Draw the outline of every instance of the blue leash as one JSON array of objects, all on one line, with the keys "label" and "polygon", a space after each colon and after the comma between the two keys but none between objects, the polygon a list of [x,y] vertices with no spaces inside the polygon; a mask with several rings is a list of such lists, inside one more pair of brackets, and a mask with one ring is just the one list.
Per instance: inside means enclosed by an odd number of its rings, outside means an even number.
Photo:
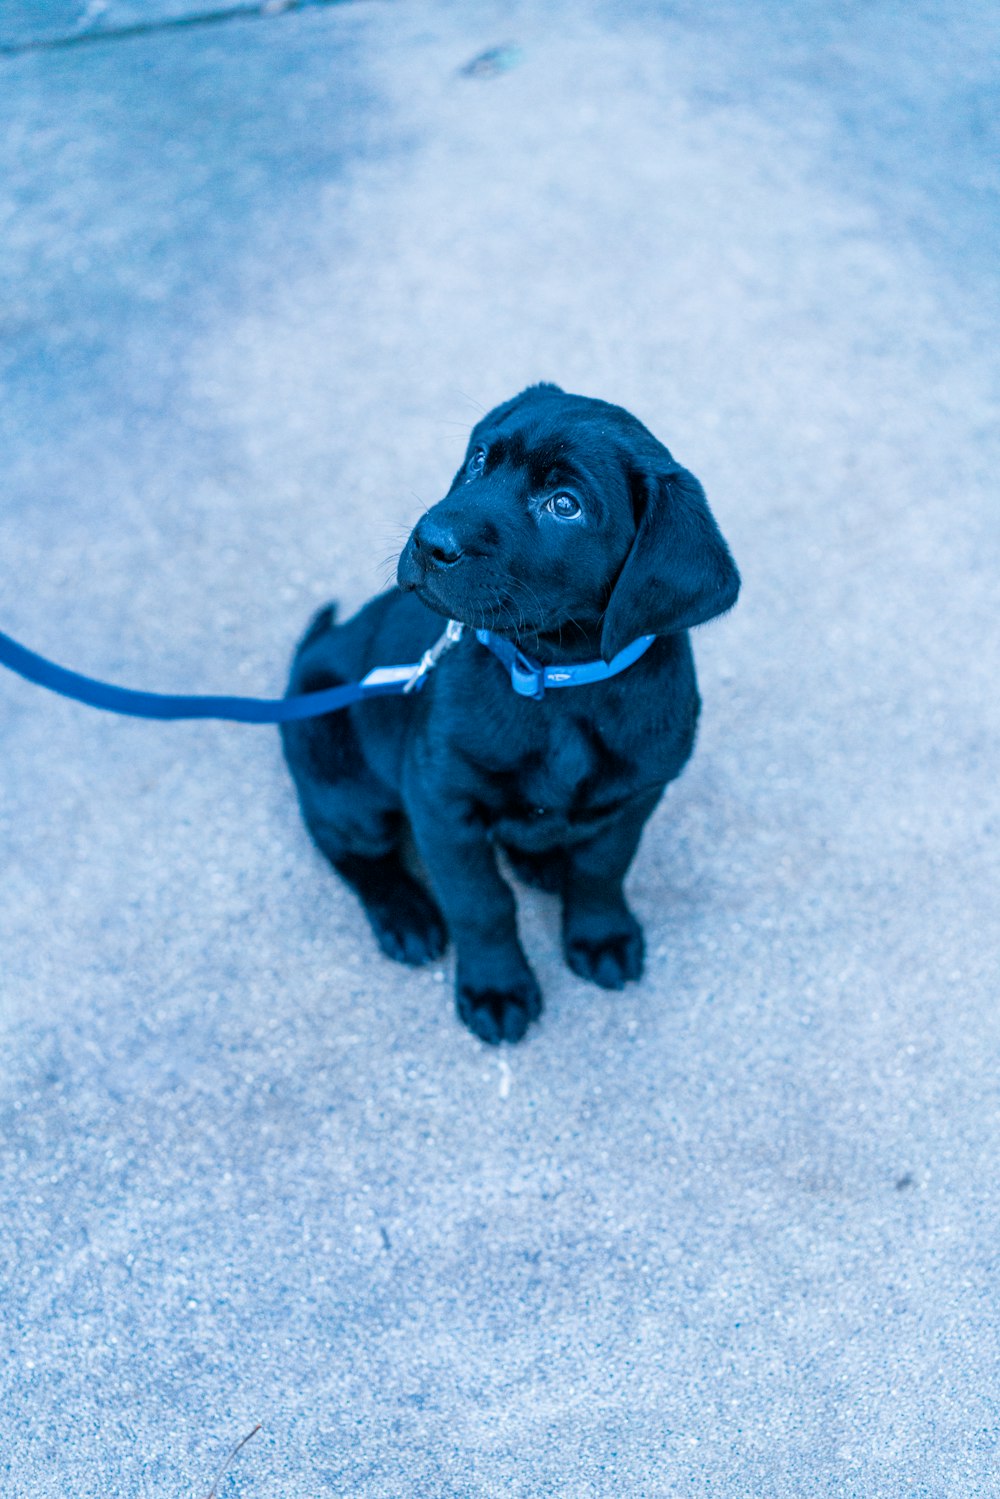
[{"label": "blue leash", "polygon": [[[211,719],[258,724],[270,724],[307,719],[336,711],[366,699],[418,690],[441,655],[461,638],[463,626],[452,619],[437,642],[416,663],[376,668],[360,681],[283,699],[264,699],[230,696],[173,695],[144,692],[105,683],[66,669],[33,652],[0,631],[0,663],[31,682],[86,705],[124,715],[155,720]],[[601,661],[543,668],[508,642],[478,629],[476,638],[499,658],[509,672],[514,690],[523,697],[541,698],[548,687],[572,686],[603,680],[626,668],[641,656],[655,637],[645,636],[630,644],[609,663]]]},{"label": "blue leash", "polygon": [[411,691],[420,686],[432,662],[423,665],[432,652],[427,652],[421,663],[377,669],[359,681],[285,699],[260,699],[245,697],[159,694],[133,690],[92,679],[62,667],[33,652],[0,631],[0,663],[26,679],[71,699],[97,708],[129,716],[155,720],[212,719],[258,724],[271,724],[306,719],[342,709],[364,699]]}]

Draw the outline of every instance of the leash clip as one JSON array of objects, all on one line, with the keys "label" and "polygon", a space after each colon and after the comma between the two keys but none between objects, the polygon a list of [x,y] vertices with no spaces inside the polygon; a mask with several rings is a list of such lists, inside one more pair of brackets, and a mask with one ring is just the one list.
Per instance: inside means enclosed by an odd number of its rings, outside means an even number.
[{"label": "leash clip", "polygon": [[452,619],[448,623],[443,633],[438,639],[424,654],[403,687],[403,693],[407,694],[415,690],[421,685],[425,677],[444,653],[460,640],[464,627],[462,623]]}]

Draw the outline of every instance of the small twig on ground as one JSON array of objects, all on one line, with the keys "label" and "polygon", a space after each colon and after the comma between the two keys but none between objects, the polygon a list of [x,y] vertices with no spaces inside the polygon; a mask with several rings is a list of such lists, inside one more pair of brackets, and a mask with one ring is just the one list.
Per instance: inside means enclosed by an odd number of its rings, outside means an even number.
[{"label": "small twig on ground", "polygon": [[217,1474],[206,1499],[215,1499],[218,1485],[235,1457],[238,1453],[262,1427],[262,1423],[258,1422],[253,1429],[234,1446],[224,1461]]}]

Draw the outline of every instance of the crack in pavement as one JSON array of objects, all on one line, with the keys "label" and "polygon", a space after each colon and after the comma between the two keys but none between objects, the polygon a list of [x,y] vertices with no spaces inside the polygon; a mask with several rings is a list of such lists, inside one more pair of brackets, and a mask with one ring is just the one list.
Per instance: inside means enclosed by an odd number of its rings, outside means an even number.
[{"label": "crack in pavement", "polygon": [[187,14],[116,26],[112,25],[47,37],[14,42],[0,42],[0,57],[41,51],[58,50],[100,42],[115,41],[167,31],[216,25],[234,21],[271,19],[307,9],[347,5],[355,0],[248,0],[248,3],[237,3]]}]

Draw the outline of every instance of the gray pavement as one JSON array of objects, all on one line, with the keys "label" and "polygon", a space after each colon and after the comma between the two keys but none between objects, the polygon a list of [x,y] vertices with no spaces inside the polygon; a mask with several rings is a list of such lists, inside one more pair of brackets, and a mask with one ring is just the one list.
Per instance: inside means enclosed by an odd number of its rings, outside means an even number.
[{"label": "gray pavement", "polygon": [[[695,640],[706,711],[697,755],[649,827],[628,887],[649,936],[649,976],[620,997],[588,989],[562,967],[552,904],[524,893],[523,926],[549,1005],[528,1043],[499,1055],[480,1047],[452,1017],[449,967],[413,975],[378,957],[357,908],[308,845],[271,731],[117,721],[0,679],[1,1053],[0,1068],[0,1492],[20,1499],[205,1496],[228,1449],[261,1421],[218,1488],[224,1496],[870,1496],[951,1499],[1000,1494],[998,729],[996,357],[995,10],[968,5],[449,4],[381,0],[0,56],[1,437],[0,627],[85,672],[163,690],[277,692],[303,620],[329,596],[352,609],[385,580],[384,560],[448,481],[476,412],[538,378],[627,405],[701,476],[747,580],[738,610]],[[0,44],[54,36],[56,9],[16,3],[0,22]],[[493,78],[459,76],[472,55],[511,41],[520,65]]]}]

